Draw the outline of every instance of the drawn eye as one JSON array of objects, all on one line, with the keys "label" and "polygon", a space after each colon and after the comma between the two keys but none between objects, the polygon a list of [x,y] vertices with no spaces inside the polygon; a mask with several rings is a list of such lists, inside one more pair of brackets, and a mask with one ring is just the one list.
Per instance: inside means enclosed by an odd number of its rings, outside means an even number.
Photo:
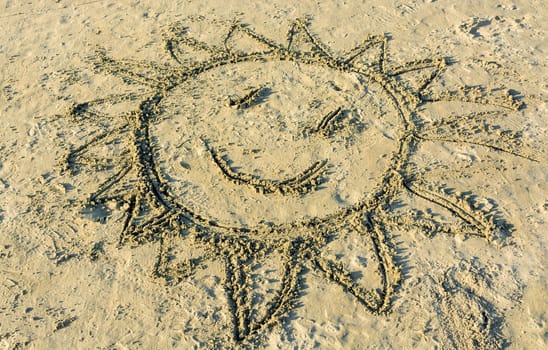
[{"label": "drawn eye", "polygon": [[328,137],[332,135],[336,131],[340,128],[339,122],[345,115],[348,111],[339,106],[337,109],[331,111],[324,116],[321,120],[318,125],[311,130],[312,133],[318,133],[323,136]]},{"label": "drawn eye", "polygon": [[266,98],[270,89],[263,86],[256,88],[251,87],[247,90],[249,90],[242,98],[236,95],[228,96],[227,98],[226,105],[236,109],[240,109],[247,108],[251,106],[259,103]]}]

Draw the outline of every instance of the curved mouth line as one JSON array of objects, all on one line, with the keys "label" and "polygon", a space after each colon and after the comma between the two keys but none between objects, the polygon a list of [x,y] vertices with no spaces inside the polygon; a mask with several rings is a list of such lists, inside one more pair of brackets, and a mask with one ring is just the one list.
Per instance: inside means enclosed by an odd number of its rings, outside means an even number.
[{"label": "curved mouth line", "polygon": [[258,192],[263,194],[278,193],[283,195],[296,194],[304,194],[316,190],[323,181],[324,175],[327,169],[328,162],[325,160],[318,161],[314,163],[306,169],[295,176],[282,180],[262,179],[256,176],[236,171],[230,167],[225,157],[220,156],[213,148],[208,147],[209,152],[214,162],[219,168],[224,176],[230,181],[239,185],[246,185],[252,187]]}]

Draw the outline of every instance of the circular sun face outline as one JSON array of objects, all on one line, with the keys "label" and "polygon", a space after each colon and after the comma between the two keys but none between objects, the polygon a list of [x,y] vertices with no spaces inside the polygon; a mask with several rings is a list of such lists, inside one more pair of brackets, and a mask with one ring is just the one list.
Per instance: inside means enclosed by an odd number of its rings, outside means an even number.
[{"label": "circular sun face outline", "polygon": [[[210,216],[208,224],[222,231],[223,235],[237,238],[244,235],[252,239],[264,239],[282,241],[292,240],[304,234],[298,230],[294,230],[295,226],[311,227],[332,225],[337,226],[336,222],[343,221],[358,213],[370,210],[381,203],[380,192],[383,183],[388,182],[388,178],[394,170],[392,162],[387,161],[390,165],[369,176],[381,179],[373,186],[367,186],[373,189],[372,194],[368,192],[355,203],[339,209],[325,216],[316,216],[287,223],[267,223],[255,225],[229,225],[213,222]],[[318,159],[294,176],[283,180],[266,180],[233,170],[219,153],[217,146],[212,146],[210,137],[194,136],[200,139],[209,154],[209,160],[227,182],[253,189],[266,201],[274,200],[269,194],[275,194],[282,197],[291,196],[303,197],[319,188],[323,184],[322,178],[328,167],[333,165],[328,158]],[[310,56],[290,55],[281,55],[274,49],[257,55],[242,55],[228,62],[223,59],[213,62],[196,76],[197,85],[204,79],[203,74],[223,68],[238,70],[233,66],[247,63],[264,65],[268,62],[287,62],[318,66],[333,73],[345,74],[349,73],[362,75],[348,66],[333,70],[337,63],[312,60]],[[333,138],[332,124],[346,111],[340,107],[331,109],[324,115],[315,115],[309,118],[318,121],[316,126],[308,131],[307,141],[311,137],[322,140]],[[168,189],[160,193],[162,200],[174,207],[188,209],[180,195],[168,184]],[[228,110],[233,105],[251,104],[261,90],[257,88],[229,104]],[[172,89],[159,100],[157,105],[162,114],[172,117],[172,113],[166,112],[163,102],[167,99],[173,99],[178,104],[182,94],[171,95]],[[393,140],[387,139],[392,149],[402,149],[403,138]],[[149,158],[147,168],[158,169],[159,155]],[[195,108],[201,111],[201,105],[192,100],[193,111],[182,110],[176,113],[193,115]],[[165,170],[152,170],[158,182],[167,183],[161,177]],[[199,95],[196,87],[184,89]],[[360,88],[364,88],[363,79],[359,79]],[[155,130],[150,130],[151,136],[155,137]],[[299,65],[297,70],[299,74],[303,69]],[[191,124],[187,119],[182,124]],[[398,106],[392,106],[393,110],[398,110]],[[215,122],[220,118],[216,113]],[[384,200],[390,202],[390,196]],[[249,107],[237,106],[241,109]],[[369,198],[376,195],[377,199]],[[368,149],[368,156],[372,156]],[[196,212],[194,216],[202,214]],[[396,155],[393,160],[400,156]]]},{"label": "circular sun face outline", "polygon": [[[465,142],[530,159],[529,155],[520,151],[518,133],[502,132],[497,139],[464,139],[445,130],[467,131],[468,124],[494,117],[502,110],[518,110],[523,105],[511,96],[492,99],[487,90],[479,87],[462,87],[459,91],[433,92],[428,89],[450,63],[444,58],[429,58],[410,62],[394,67],[388,65],[387,38],[383,36],[370,36],[361,44],[346,53],[334,54],[311,33],[305,20],[296,20],[290,28],[286,45],[276,43],[237,22],[231,25],[224,39],[224,47],[209,45],[188,35],[182,23],[174,23],[166,33],[166,49],[180,67],[162,66],[153,63],[111,59],[103,52],[97,52],[96,67],[132,83],[137,83],[149,88],[149,92],[115,95],[74,105],[69,110],[69,117],[82,123],[94,122],[105,128],[103,132],[92,135],[80,146],[70,151],[64,166],[73,173],[85,168],[108,171],[109,176],[89,198],[88,205],[100,207],[115,201],[126,214],[120,241],[145,242],[160,241],[160,251],[155,269],[157,276],[179,279],[189,275],[198,264],[207,259],[222,260],[226,276],[224,284],[234,327],[232,340],[239,344],[251,341],[273,327],[294,307],[301,290],[301,280],[305,266],[316,271],[355,297],[373,314],[389,311],[393,294],[401,278],[389,232],[393,227],[406,228],[416,227],[428,234],[440,232],[476,235],[492,241],[505,230],[505,224],[492,212],[483,212],[460,198],[436,189],[422,181],[411,160],[420,143],[434,141]],[[175,88],[188,80],[216,67],[244,62],[267,61],[297,62],[360,75],[365,80],[381,87],[395,107],[403,130],[398,137],[396,150],[374,190],[357,203],[325,217],[305,219],[283,224],[260,225],[253,227],[223,226],[190,210],[172,193],[157,163],[151,125],[162,118],[161,101]],[[346,265],[321,253],[338,229],[347,228],[357,237],[371,245],[381,286],[375,287],[364,286],[353,278]],[[274,255],[278,256],[281,286],[258,317],[252,296],[253,284],[251,266]],[[417,110],[420,106],[437,101],[449,101],[496,106],[497,110],[474,112],[429,123],[419,117]],[[460,222],[446,223],[419,212],[394,215],[389,210],[401,192],[407,192],[448,210]],[[187,245],[202,247],[204,255],[173,267],[166,255],[173,238],[183,239]],[[140,100],[138,109],[114,117],[100,112],[101,105]],[[115,161],[105,165],[92,157],[95,146],[121,144],[114,153]],[[183,60],[183,47],[206,53],[210,58],[200,62]],[[233,181],[246,182],[253,187],[261,186],[261,181],[247,178],[227,168],[223,175]],[[409,87],[401,82],[408,72],[424,72],[417,86]],[[242,51],[236,48],[243,37],[255,50]],[[222,170],[224,166],[211,150],[211,158]]]},{"label": "circular sun face outline", "polygon": [[[170,92],[160,103],[164,115],[169,116],[153,128],[153,135],[158,135],[158,140],[180,140],[182,147],[172,148],[170,142],[159,147],[159,159],[163,171],[170,179],[183,180],[184,186],[174,188],[175,193],[186,193],[190,183],[199,185],[202,190],[197,192],[213,193],[207,202],[209,216],[227,210],[243,225],[251,226],[244,217],[251,216],[263,221],[285,222],[300,216],[324,216],[325,212],[306,212],[305,206],[320,203],[331,212],[361,199],[356,193],[368,193],[371,185],[366,182],[356,183],[359,178],[378,179],[385,167],[386,149],[395,149],[396,142],[391,135],[399,124],[394,114],[379,106],[383,103],[384,91],[371,85],[365,86],[359,76],[314,65],[304,65],[285,60],[263,61],[259,63],[249,61],[211,69]],[[337,192],[332,175],[342,170],[355,175],[352,181],[345,177],[345,188],[352,187],[352,194]],[[226,208],[211,208],[209,204],[216,201],[224,202],[222,194],[214,191],[228,189],[224,195],[231,199]],[[296,213],[287,217],[278,211],[276,206],[284,206],[290,201]],[[340,152],[353,155],[352,160],[338,161]],[[182,159],[188,166],[183,170],[173,159]],[[204,173],[219,183],[206,183]],[[184,198],[188,206],[194,204],[188,193]],[[265,206],[262,211],[254,211],[250,206]],[[282,169],[293,176],[275,174]],[[264,142],[267,135],[276,142]],[[172,154],[170,150],[182,150],[180,154]],[[245,90],[244,86],[260,86]],[[352,199],[343,202],[345,196]],[[241,171],[239,167],[248,162]],[[277,214],[268,215],[269,210]]]}]

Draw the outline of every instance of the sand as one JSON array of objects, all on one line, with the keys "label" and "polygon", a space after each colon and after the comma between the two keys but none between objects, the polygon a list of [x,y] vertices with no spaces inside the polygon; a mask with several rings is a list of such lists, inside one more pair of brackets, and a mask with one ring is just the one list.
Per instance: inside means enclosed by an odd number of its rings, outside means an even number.
[{"label": "sand", "polygon": [[189,349],[193,348],[308,349],[536,349],[546,348],[546,128],[543,121],[546,110],[546,11],[541,1],[370,1],[274,2],[252,4],[242,1],[66,1],[0,2],[0,118],[4,126],[0,130],[0,349]]}]

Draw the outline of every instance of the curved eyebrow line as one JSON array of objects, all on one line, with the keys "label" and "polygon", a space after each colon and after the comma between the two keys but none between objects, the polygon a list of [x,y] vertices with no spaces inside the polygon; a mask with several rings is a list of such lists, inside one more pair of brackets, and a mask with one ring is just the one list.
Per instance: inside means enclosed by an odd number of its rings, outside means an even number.
[{"label": "curved eyebrow line", "polygon": [[246,96],[235,98],[235,99],[231,97],[228,98],[228,106],[233,107],[237,109],[244,108],[246,108],[252,105],[261,95],[261,93],[267,88],[260,86],[262,87],[255,88],[245,95]]}]

